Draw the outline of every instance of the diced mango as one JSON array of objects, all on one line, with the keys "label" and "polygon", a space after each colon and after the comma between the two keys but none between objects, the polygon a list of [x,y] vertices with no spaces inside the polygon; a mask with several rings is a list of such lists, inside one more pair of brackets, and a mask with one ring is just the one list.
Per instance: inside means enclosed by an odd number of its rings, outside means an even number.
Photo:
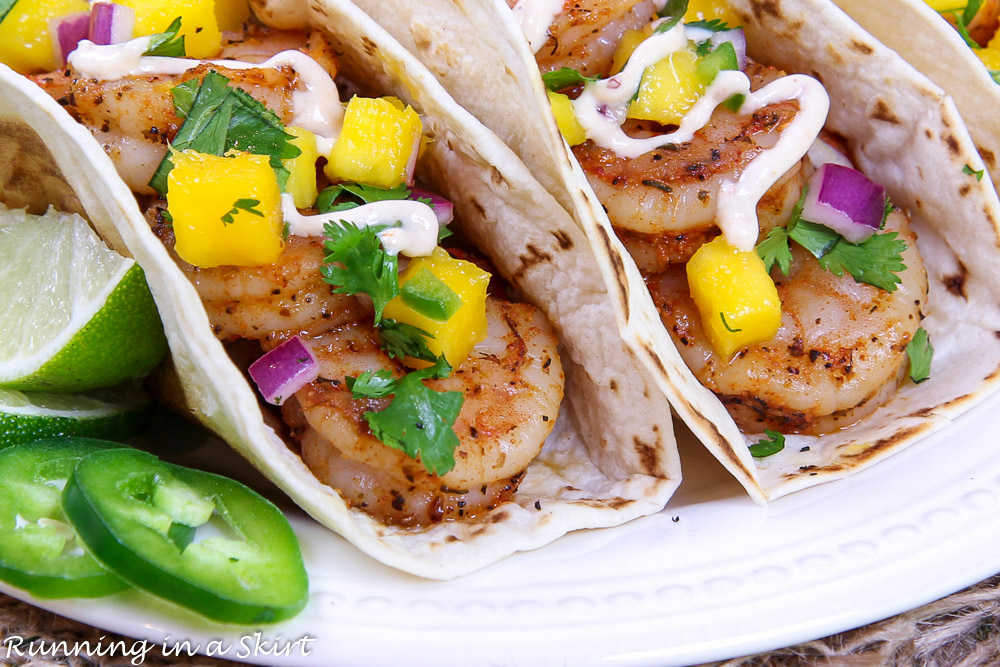
[{"label": "diced mango", "polygon": [[731,28],[735,28],[740,26],[742,22],[729,6],[727,0],[689,0],[687,11],[683,19],[684,22],[691,22],[701,20],[709,21],[715,19],[721,20]]},{"label": "diced mango", "polygon": [[611,72],[614,74],[620,72],[625,66],[628,60],[640,43],[650,36],[651,32],[646,30],[628,29],[622,36],[618,43],[614,56]]},{"label": "diced mango", "polygon": [[957,11],[963,11],[967,4],[967,0],[925,0],[929,6],[937,11],[946,11],[950,10]]},{"label": "diced mango", "polygon": [[585,131],[576,118],[571,100],[564,94],[548,91],[548,95],[554,116],[561,133],[571,147],[586,141],[587,137]]},{"label": "diced mango", "polygon": [[316,162],[319,156],[315,134],[309,131],[298,127],[288,126],[285,131],[296,138],[290,142],[300,149],[301,153],[298,157],[282,160],[282,164],[289,172],[289,177],[285,186],[285,191],[293,196],[296,208],[307,208],[313,206],[316,200],[318,192],[316,178]]},{"label": "diced mango", "polygon": [[248,0],[215,0],[215,14],[218,26],[221,31],[236,31],[241,29],[242,24],[248,20],[250,13]]},{"label": "diced mango", "polygon": [[689,261],[686,268],[690,293],[698,309],[711,345],[720,356],[727,358],[745,346],[770,340],[776,334],[781,322],[781,306],[776,287],[756,251],[742,252],[730,245],[721,236],[699,248]]},{"label": "diced mango", "polygon": [[167,200],[176,240],[175,249],[180,258],[195,266],[206,268],[222,265],[261,265],[276,262],[283,249],[283,222],[277,178],[267,156],[239,152],[222,157],[187,150],[170,155],[174,166],[169,174]]},{"label": "diced mango", "polygon": [[636,99],[630,104],[628,117],[640,120],[650,120],[666,125],[677,125],[704,92],[706,84],[697,67],[698,61],[696,54],[683,48],[648,68],[644,72]]},{"label": "diced mango", "polygon": [[[404,284],[424,269],[445,283],[461,300],[461,305],[450,318],[443,322],[421,314],[405,303],[401,296],[394,297],[384,308],[384,317],[415,326],[433,335],[433,339],[426,341],[429,348],[435,355],[443,355],[453,367],[457,367],[467,358],[476,344],[485,338],[487,331],[485,303],[490,274],[471,262],[453,258],[439,246],[430,256],[413,259],[400,276],[400,286]],[[407,363],[417,367],[428,365],[407,358]]]},{"label": "diced mango", "polygon": [[988,70],[996,71],[1000,71],[1000,51],[991,47],[980,49],[975,49],[974,52],[983,63]]},{"label": "diced mango", "polygon": [[120,3],[133,8],[136,15],[133,35],[137,37],[165,32],[175,18],[181,17],[181,27],[180,34],[185,37],[186,54],[192,58],[200,59],[211,58],[219,53],[221,46],[221,35],[216,18],[215,9],[215,0],[116,0]]},{"label": "diced mango", "polygon": [[23,74],[52,71],[61,65],[56,59],[55,49],[50,36],[49,23],[51,19],[90,10],[86,0],[18,0],[0,23],[0,62]]},{"label": "diced mango", "polygon": [[349,102],[345,111],[342,128],[324,169],[330,180],[357,182],[389,189],[411,181],[413,164],[420,143],[422,126],[418,114],[409,106],[402,108],[398,100],[383,98],[363,98],[355,96]]}]

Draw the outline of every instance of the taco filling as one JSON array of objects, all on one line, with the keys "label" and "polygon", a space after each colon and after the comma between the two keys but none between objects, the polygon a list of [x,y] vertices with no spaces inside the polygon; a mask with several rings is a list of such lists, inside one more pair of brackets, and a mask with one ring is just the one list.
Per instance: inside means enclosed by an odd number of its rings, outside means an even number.
[{"label": "taco filling", "polygon": [[890,204],[884,189],[853,168],[838,137],[823,130],[830,102],[822,83],[809,76],[785,73],[747,58],[746,41],[737,16],[720,0],[689,2],[546,3],[523,0],[511,4],[535,52],[558,124],[617,233],[641,271],[663,323],[693,374],[720,399],[744,433],[766,433],[773,442],[781,433],[826,434],[851,425],[883,404],[908,377],[922,382],[931,347],[920,325],[928,291],[927,278],[906,213]]},{"label": "taco filling", "polygon": [[236,33],[218,34],[215,48],[199,45],[199,59],[187,58],[184,27],[201,19],[181,15],[165,32],[106,44],[83,40],[67,51],[65,68],[30,77],[94,134],[137,197],[149,224],[199,293],[216,336],[226,343],[232,360],[255,381],[268,421],[292,443],[316,478],[383,523],[408,527],[477,516],[512,498],[528,464],[537,456],[556,420],[564,389],[556,336],[544,315],[532,306],[500,298],[505,290],[480,257],[449,238],[450,251],[439,246],[453,215],[451,202],[415,187],[422,140],[420,116],[397,99],[354,96],[343,106],[336,83],[336,57],[322,34],[275,31],[248,21]]}]

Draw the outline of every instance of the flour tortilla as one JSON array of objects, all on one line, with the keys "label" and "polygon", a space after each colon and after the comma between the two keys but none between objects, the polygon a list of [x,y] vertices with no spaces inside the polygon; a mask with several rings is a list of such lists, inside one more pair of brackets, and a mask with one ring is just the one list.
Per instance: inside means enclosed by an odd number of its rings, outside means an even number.
[{"label": "flour tortilla", "polygon": [[827,128],[844,136],[855,164],[887,189],[894,202],[912,214],[931,288],[924,324],[936,348],[931,379],[919,385],[908,383],[885,405],[856,425],[823,437],[789,436],[784,451],[764,459],[752,459],[745,438],[717,398],[697,381],[684,364],[661,323],[634,264],[627,260],[602,208],[557,129],[530,49],[506,4],[499,0],[424,0],[403,3],[357,0],[360,5],[424,62],[455,98],[507,142],[568,211],[593,244],[608,289],[623,305],[622,336],[646,362],[650,375],[670,400],[677,414],[759,503],[868,467],[939,429],[983,399],[1000,381],[1000,229],[1000,206],[991,183],[963,175],[963,167],[979,170],[983,165],[950,97],[859,27],[831,3],[814,0],[733,0],[729,3],[744,20],[751,57],[788,71],[814,75],[826,85],[832,99]]},{"label": "flour tortilla", "polygon": [[330,4],[315,8],[309,19],[327,28],[345,71],[387,94],[396,95],[420,111],[432,140],[426,149],[427,181],[454,202],[465,232],[528,300],[545,309],[560,335],[568,390],[557,423],[539,458],[531,464],[514,502],[504,504],[479,518],[413,530],[383,525],[362,511],[349,508],[335,491],[316,480],[302,461],[264,422],[256,395],[213,335],[197,294],[149,228],[132,195],[97,142],[54,101],[32,83],[0,65],[0,166],[0,200],[41,210],[48,204],[83,213],[114,249],[134,257],[143,266],[163,320],[183,401],[200,421],[235,448],[307,512],[382,563],[420,576],[445,580],[482,567],[514,552],[539,547],[572,530],[610,526],[660,510],[679,484],[680,474],[668,403],[618,335],[615,311],[620,305],[605,292],[592,248],[565,210],[532,178],[526,168],[498,139],[455,104],[420,65],[373,22],[352,7]]},{"label": "flour tortilla", "polygon": [[996,188],[1000,191],[1000,114],[1000,85],[995,83],[979,59],[956,31],[945,19],[922,0],[882,0],[875,2],[864,0],[833,0],[836,4],[876,38],[891,48],[947,92],[953,98]]}]

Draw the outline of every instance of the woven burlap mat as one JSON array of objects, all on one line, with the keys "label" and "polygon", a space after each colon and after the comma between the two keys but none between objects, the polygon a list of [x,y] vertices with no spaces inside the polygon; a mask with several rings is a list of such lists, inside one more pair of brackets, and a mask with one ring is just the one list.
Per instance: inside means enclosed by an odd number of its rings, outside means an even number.
[{"label": "woven burlap mat", "polygon": [[[1000,579],[999,575],[953,595],[889,619],[822,639],[767,653],[711,664],[715,667],[900,667],[915,665],[925,667],[979,667],[1000,666]],[[94,646],[101,640],[105,645],[125,638],[59,616],[0,594],[0,665],[98,667],[122,667],[133,664],[130,657],[47,656],[44,660],[5,654],[3,648],[8,637],[24,638],[24,647],[31,641],[57,642],[66,641],[68,645],[89,640]],[[239,663],[213,658],[166,658],[154,647],[141,664],[148,667],[167,665],[218,667]]]}]

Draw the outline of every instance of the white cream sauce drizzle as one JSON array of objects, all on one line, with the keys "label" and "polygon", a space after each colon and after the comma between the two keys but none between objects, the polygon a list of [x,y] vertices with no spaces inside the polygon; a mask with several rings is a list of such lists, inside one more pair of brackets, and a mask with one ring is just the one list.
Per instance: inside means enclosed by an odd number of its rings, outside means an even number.
[{"label": "white cream sauce drizzle", "polygon": [[199,66],[205,62],[229,69],[251,69],[291,67],[297,74],[302,88],[292,91],[293,117],[290,124],[310,131],[332,144],[339,133],[343,116],[343,108],[336,85],[324,68],[307,54],[293,50],[284,51],[259,64],[235,60],[221,60],[203,61],[192,59],[142,55],[148,49],[151,38],[147,36],[112,45],[97,45],[84,39],[68,57],[68,65],[82,76],[101,80],[118,79],[130,76],[166,74],[177,75]]},{"label": "white cream sauce drizzle", "polygon": [[756,204],[771,186],[806,154],[825,123],[829,107],[829,97],[821,84],[813,78],[799,74],[782,77],[751,94],[749,79],[742,71],[722,70],[683,118],[677,130],[661,135],[640,139],[629,137],[621,128],[627,116],[629,104],[638,90],[645,70],[671,54],[686,47],[689,40],[704,40],[704,29],[688,29],[680,23],[669,30],[651,36],[636,48],[624,69],[612,77],[587,84],[581,95],[573,101],[574,113],[590,140],[624,158],[635,158],[665,145],[689,142],[708,122],[717,105],[735,94],[747,97],[739,110],[741,114],[751,113],[767,105],[786,100],[797,100],[800,108],[794,119],[784,128],[775,146],[760,153],[749,162],[737,178],[723,183],[719,196],[717,221],[727,241],[742,251],[752,251],[759,233]]},{"label": "white cream sauce drizzle", "polygon": [[401,254],[414,257],[430,255],[437,245],[439,224],[434,210],[426,204],[412,200],[396,200],[375,202],[343,211],[314,215],[303,215],[296,209],[292,196],[286,193],[281,195],[282,210],[285,221],[289,224],[290,233],[299,236],[321,236],[326,223],[344,221],[350,222],[360,227],[399,222],[399,226],[387,228],[377,233],[386,251],[392,255]]},{"label": "white cream sauce drizzle", "polygon": [[563,9],[564,0],[519,0],[512,9],[514,15],[526,37],[533,52],[537,53],[547,41],[549,36],[548,29]]}]

